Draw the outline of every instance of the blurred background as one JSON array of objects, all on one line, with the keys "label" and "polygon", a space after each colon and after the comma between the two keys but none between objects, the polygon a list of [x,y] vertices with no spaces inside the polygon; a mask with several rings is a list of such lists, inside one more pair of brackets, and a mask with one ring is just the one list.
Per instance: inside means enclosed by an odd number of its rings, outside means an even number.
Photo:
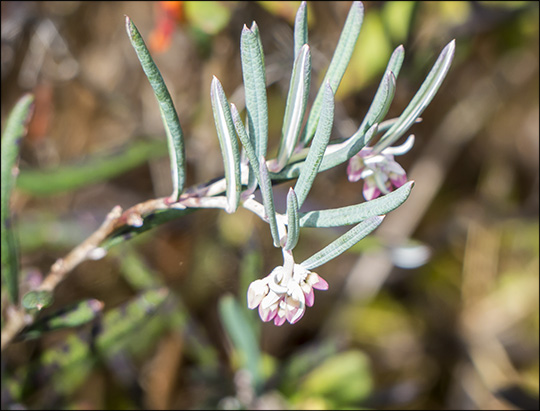
[{"label": "blurred background", "polygon": [[[2,409],[64,408],[90,409],[538,409],[539,375],[539,218],[539,26],[538,3],[525,1],[400,2],[366,1],[364,21],[352,60],[338,91],[332,139],[353,135],[371,102],[391,52],[402,43],[407,51],[388,118],[399,116],[422,83],[444,45],[456,38],[456,56],[441,89],[411,131],[417,138],[413,150],[397,159],[416,183],[406,204],[389,214],[377,231],[342,255],[316,270],[331,286],[327,292],[316,291],[316,303],[296,325],[262,324],[256,312],[246,309],[245,296],[249,283],[268,274],[283,258],[272,245],[269,226],[243,208],[231,215],[215,210],[201,210],[165,224],[111,249],[105,259],[81,263],[55,290],[55,303],[41,315],[93,298],[101,309],[92,322],[76,328],[53,331],[10,344],[2,354]],[[151,198],[171,194],[171,181],[164,133],[157,103],[126,35],[124,14],[134,21],[150,49],[173,98],[186,139],[187,187],[222,176],[223,166],[209,99],[212,75],[218,76],[231,102],[244,107],[239,42],[242,27],[256,20],[262,37],[267,74],[269,109],[269,154],[277,153],[293,55],[293,22],[300,2],[181,2],[1,2],[1,114],[3,131],[7,114],[25,91],[36,94],[35,110],[21,149],[19,177],[12,204],[20,247],[22,292],[47,274],[52,264],[95,231],[113,206],[129,207]],[[309,38],[313,58],[312,93],[314,97],[331,58],[351,2],[308,2]],[[304,210],[338,207],[362,202],[362,183],[348,183],[345,164],[318,175]],[[294,255],[300,261],[314,254],[346,229],[303,229]],[[274,186],[278,210],[284,210],[288,183]]]}]

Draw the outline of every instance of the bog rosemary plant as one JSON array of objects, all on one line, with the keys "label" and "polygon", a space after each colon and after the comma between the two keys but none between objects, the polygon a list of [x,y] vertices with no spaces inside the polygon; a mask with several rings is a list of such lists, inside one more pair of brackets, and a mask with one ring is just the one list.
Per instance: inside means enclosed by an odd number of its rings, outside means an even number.
[{"label": "bog rosemary plant", "polygon": [[[231,214],[241,207],[255,214],[268,225],[273,245],[281,250],[283,263],[248,287],[247,304],[250,309],[257,308],[261,319],[279,326],[285,322],[296,323],[314,302],[314,289],[327,290],[330,284],[313,270],[340,255],[378,227],[387,213],[397,208],[408,198],[414,183],[408,180],[405,170],[395,161],[394,156],[406,153],[414,145],[414,136],[410,135],[402,145],[393,146],[419,118],[438,90],[449,69],[454,53],[455,44],[452,40],[443,50],[417,93],[399,117],[385,120],[395,92],[397,79],[404,59],[404,47],[399,45],[392,54],[372,102],[356,132],[346,139],[331,139],[334,114],[334,97],[353,52],[363,22],[363,6],[361,2],[353,2],[330,64],[313,102],[309,104],[308,99],[311,82],[311,52],[308,43],[306,2],[302,2],[297,13],[294,28],[294,59],[277,158],[267,158],[268,134],[268,109],[264,53],[257,24],[253,22],[249,29],[245,24],[240,35],[241,61],[246,103],[244,116],[228,99],[219,80],[213,77],[210,91],[213,114],[224,165],[224,178],[185,189],[185,155],[182,129],[169,92],[135,24],[126,15],[126,27],[129,38],[158,101],[168,143],[173,186],[171,196],[149,200],[124,210],[117,206],[109,214],[101,227],[87,240],[53,265],[49,274],[38,288],[24,295],[21,308],[18,299],[17,260],[9,222],[8,191],[2,194],[2,280],[7,286],[12,303],[20,310],[9,318],[2,332],[2,347],[33,320],[36,312],[51,303],[53,289],[82,260],[103,258],[109,248],[155,226],[186,215],[200,208],[217,208]],[[300,211],[318,174],[348,161],[347,174],[351,182],[363,180],[364,202],[331,209]],[[327,228],[350,225],[351,229],[315,254],[300,262],[295,259],[294,252],[303,227]],[[26,98],[17,106],[13,122],[9,122],[2,141],[2,152],[14,153],[6,167],[2,166],[2,187],[9,191],[15,177],[11,171],[16,153],[16,141],[22,133],[21,125],[26,117],[30,99]],[[272,185],[295,181],[288,191],[285,213],[277,213]],[[255,190],[260,190],[262,202],[255,199]]]},{"label": "bog rosemary plant", "polygon": [[[245,125],[235,106],[230,104],[218,79],[214,76],[211,86],[211,100],[216,128],[224,163],[225,177],[215,195],[196,196],[200,207],[217,207],[231,213],[242,207],[254,213],[268,223],[274,246],[281,249],[284,264],[275,268],[265,278],[254,281],[248,289],[247,300],[249,309],[258,307],[260,318],[265,322],[273,320],[278,326],[286,322],[295,323],[304,315],[306,307],[314,304],[314,289],[327,290],[329,284],[312,270],[335,258],[374,230],[383,220],[385,214],[402,204],[409,194],[414,182],[407,182],[406,173],[392,156],[406,153],[415,142],[412,135],[399,147],[390,146],[408,130],[433,98],[448,70],[454,53],[454,41],[445,48],[417,94],[399,118],[383,122],[395,92],[396,82],[404,57],[404,49],[400,45],[393,53],[370,108],[356,133],[341,143],[330,143],[334,114],[334,97],[353,52],[363,20],[362,2],[353,2],[332,60],[310,110],[306,114],[311,78],[311,52],[308,44],[306,3],[302,2],[297,13],[294,30],[294,60],[278,152],[276,159],[266,159],[268,140],[268,111],[264,54],[258,26],[254,21],[249,29],[245,24],[240,35],[241,61],[246,103]],[[367,202],[353,206],[303,213],[299,211],[307,197],[318,173],[345,162],[350,161],[347,170],[350,181],[364,180],[363,194]],[[173,109],[169,96],[136,28],[128,18],[127,27],[134,47],[154,89],[162,111],[170,147],[183,147],[181,129],[174,116],[163,114]],[[295,260],[293,253],[303,226],[320,227],[339,226],[356,224],[353,228],[320,251],[299,264]],[[272,182],[295,179],[296,183],[289,190],[285,215],[275,211]],[[185,202],[193,199],[193,194],[177,195],[183,190],[175,185],[169,206],[175,208],[195,207]],[[171,161],[173,175],[183,176],[183,163]],[[386,132],[373,147],[366,146],[381,130]],[[257,188],[261,190],[262,204],[256,200],[253,193]],[[246,161],[242,162],[237,138],[242,144]],[[307,114],[307,122],[302,130],[302,124]],[[180,130],[175,135],[168,130]]]}]

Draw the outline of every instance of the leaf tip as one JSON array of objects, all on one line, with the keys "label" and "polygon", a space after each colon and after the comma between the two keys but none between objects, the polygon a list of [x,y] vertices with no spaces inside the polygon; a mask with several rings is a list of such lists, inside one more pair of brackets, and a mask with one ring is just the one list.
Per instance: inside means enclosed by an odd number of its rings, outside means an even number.
[{"label": "leaf tip", "polygon": [[132,28],[133,24],[132,21],[128,15],[124,15],[125,19],[126,30],[129,36],[131,37],[132,33]]},{"label": "leaf tip", "polygon": [[363,15],[364,8],[363,3],[360,1],[354,1],[351,7],[351,8],[355,8],[357,12],[362,13]]},{"label": "leaf tip", "polygon": [[445,46],[444,51],[453,55],[455,51],[456,40],[454,39],[453,39]]}]

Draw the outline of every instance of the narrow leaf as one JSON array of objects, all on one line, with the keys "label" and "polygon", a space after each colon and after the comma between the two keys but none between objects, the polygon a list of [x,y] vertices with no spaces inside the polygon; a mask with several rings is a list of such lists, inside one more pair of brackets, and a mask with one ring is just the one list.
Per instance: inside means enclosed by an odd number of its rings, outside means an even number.
[{"label": "narrow leaf", "polygon": [[299,214],[299,221],[300,227],[335,227],[356,224],[370,217],[386,214],[400,206],[409,196],[415,181],[409,181],[398,189],[376,199],[355,205],[338,208],[323,210],[312,211]]},{"label": "narrow leaf", "polygon": [[240,172],[240,159],[239,150],[232,118],[228,102],[222,87],[218,79],[214,76],[211,86],[211,99],[215,123],[223,158],[227,191],[227,212],[232,213],[236,211],[239,202],[241,189]]},{"label": "narrow leaf", "polygon": [[290,188],[287,197],[287,214],[288,220],[287,241],[284,250],[292,250],[296,245],[298,241],[299,235],[299,221],[298,204],[297,197],[295,193],[293,188]]},{"label": "narrow leaf", "polygon": [[10,113],[2,136],[1,145],[1,243],[1,268],[2,284],[6,286],[11,303],[17,304],[19,295],[18,286],[18,249],[16,239],[13,230],[13,222],[10,209],[10,202],[12,191],[15,186],[16,178],[18,170],[16,166],[22,139],[26,132],[26,125],[29,120],[32,106],[34,100],[34,96],[30,94],[25,94],[17,103]]},{"label": "narrow leaf", "polygon": [[43,318],[39,319],[33,324],[22,331],[18,338],[25,340],[32,339],[40,337],[44,333],[60,329],[76,327],[86,324],[97,317],[101,313],[104,306],[103,302],[94,299],[90,299],[84,301],[66,306],[59,310]]},{"label": "narrow leaf", "polygon": [[240,140],[245,150],[246,155],[249,161],[251,168],[260,184],[261,179],[259,172],[259,163],[255,148],[246,132],[246,128],[245,128],[238,111],[235,105],[231,104],[230,108],[235,129]]},{"label": "narrow leaf", "polygon": [[268,133],[268,113],[266,89],[266,79],[263,50],[262,49],[257,25],[254,21],[250,30],[244,25],[241,36],[241,60],[246,103],[247,121],[249,129],[249,135],[255,148],[257,157],[266,156]]},{"label": "narrow leaf", "polygon": [[263,50],[261,37],[260,34],[258,25],[254,22],[252,24],[251,30],[257,40],[257,45],[258,45],[261,62],[261,67],[263,68],[265,84],[266,84],[265,62],[265,58]]},{"label": "narrow leaf", "polygon": [[325,84],[328,82],[334,91],[336,92],[351,58],[360,30],[363,20],[364,10],[361,1],[355,1],[352,5],[333,56],[320,88],[311,109],[304,131],[302,138],[303,145],[306,146],[313,137],[317,127],[321,113]]},{"label": "narrow leaf", "polygon": [[378,123],[385,117],[389,109],[395,94],[396,82],[394,74],[389,70],[387,70],[382,80],[368,111],[361,124],[359,130],[365,131],[370,128],[373,124]]},{"label": "narrow leaf", "polygon": [[[386,71],[381,81],[372,103],[357,132],[347,140],[347,144],[343,143],[339,150],[330,154],[325,156],[321,170],[325,170],[346,161],[359,152],[371,139],[379,129],[372,126],[381,122],[387,114],[395,94],[396,80],[402,65],[404,57],[404,50],[403,46],[399,46],[394,51],[387,65]],[[333,151],[336,148],[331,147]]]},{"label": "narrow leaf", "polygon": [[386,68],[387,71],[391,71],[396,79],[397,79],[402,66],[403,61],[405,56],[405,50],[402,44],[395,49],[390,58]]},{"label": "narrow leaf", "polygon": [[280,241],[276,218],[272,186],[272,182],[271,182],[266,164],[266,160],[261,156],[259,159],[259,168],[261,193],[266,215],[270,226],[274,247],[280,247]]},{"label": "narrow leaf", "polygon": [[277,157],[277,171],[281,170],[287,163],[293,152],[297,144],[301,129],[306,109],[309,92],[311,72],[311,57],[310,50],[308,45],[304,45],[295,61],[291,77],[284,117],[282,131],[282,137]]},{"label": "narrow leaf", "polygon": [[379,153],[402,136],[416,120],[433,99],[447,74],[454,56],[455,48],[455,40],[452,40],[442,51],[433,67],[420,88],[414,97],[399,118],[398,122],[391,127],[381,138],[374,148],[374,153]]},{"label": "narrow leaf", "polygon": [[302,47],[308,43],[308,35],[307,12],[307,6],[306,1],[302,1],[296,15],[294,29],[294,58],[295,60],[298,56]]},{"label": "narrow leaf", "polygon": [[185,158],[184,139],[183,134],[176,110],[168,90],[159,71],[148,50],[145,43],[136,27],[127,15],[126,17],[126,29],[132,45],[134,48],[144,71],[154,91],[155,96],[158,102],[161,115],[166,132],[170,158],[173,184],[173,192],[170,200],[177,201],[184,188],[185,178]]},{"label": "narrow leaf", "polygon": [[326,247],[300,264],[308,270],[311,270],[335,258],[354,245],[370,233],[381,224],[385,216],[375,216],[367,219],[357,225],[344,234]]},{"label": "narrow leaf", "polygon": [[300,208],[305,200],[310,189],[317,174],[324,155],[325,150],[328,145],[329,140],[333,123],[334,109],[334,97],[332,89],[329,83],[326,83],[324,96],[321,113],[321,118],[318,124],[316,134],[307,156],[304,166],[303,166],[298,179],[295,185],[294,190],[298,199],[298,208]]}]

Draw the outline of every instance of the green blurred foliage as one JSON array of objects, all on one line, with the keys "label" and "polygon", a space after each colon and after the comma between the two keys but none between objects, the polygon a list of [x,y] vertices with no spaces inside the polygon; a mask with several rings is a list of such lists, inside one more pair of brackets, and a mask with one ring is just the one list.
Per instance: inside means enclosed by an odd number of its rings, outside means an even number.
[{"label": "green blurred foliage", "polygon": [[186,1],[184,4],[186,16],[191,26],[200,30],[209,35],[214,35],[220,32],[229,22],[231,14],[230,8],[235,6],[235,2],[228,2],[229,4],[218,1]]}]

